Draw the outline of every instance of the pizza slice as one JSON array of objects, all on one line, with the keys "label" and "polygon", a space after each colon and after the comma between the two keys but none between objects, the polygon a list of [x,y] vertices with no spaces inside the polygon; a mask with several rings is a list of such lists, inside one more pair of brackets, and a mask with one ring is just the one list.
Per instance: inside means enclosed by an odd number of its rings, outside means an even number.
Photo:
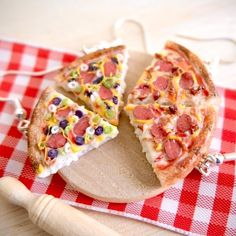
[{"label": "pizza slice", "polygon": [[78,100],[79,99],[85,102],[88,107],[108,121],[110,123],[114,125],[118,125],[120,111],[123,104],[123,94],[126,86],[125,81],[125,77],[127,69],[127,63],[128,55],[124,45],[109,48],[96,51],[86,55],[76,60],[63,70],[56,79],[58,83],[58,86],[62,87],[67,91],[73,94],[74,100]]},{"label": "pizza slice", "polygon": [[134,88],[128,96],[128,103],[142,104],[146,104],[155,102],[166,105],[174,103],[183,104],[189,106],[197,105],[216,97],[216,92],[213,84],[204,65],[197,56],[184,47],[173,42],[167,42],[164,49],[160,53],[156,54],[150,66],[146,68],[144,72]]},{"label": "pizza slice", "polygon": [[118,132],[117,127],[110,124],[100,117],[99,115],[85,109],[84,106],[80,106],[68,98],[52,89],[53,88],[47,88],[42,94],[34,110],[28,132],[28,150],[32,165],[39,177],[45,177],[56,172],[65,166],[68,166],[72,161],[76,161],[81,156],[93,149],[98,147],[109,140],[117,136]]},{"label": "pizza slice", "polygon": [[175,183],[180,179],[186,177],[199,162],[203,156],[207,153],[210,143],[216,120],[216,109],[212,106],[187,107],[181,106],[164,106],[156,103],[154,104],[129,104],[124,108],[129,116],[131,124],[134,126],[136,134],[140,141],[148,161],[152,166],[161,184],[161,186],[166,187]]}]

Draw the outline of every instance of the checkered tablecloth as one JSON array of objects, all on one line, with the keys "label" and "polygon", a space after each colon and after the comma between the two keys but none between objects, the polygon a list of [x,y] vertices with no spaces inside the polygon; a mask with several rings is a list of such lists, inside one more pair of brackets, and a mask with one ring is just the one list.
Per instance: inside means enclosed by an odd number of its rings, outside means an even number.
[{"label": "checkered tablecloth", "polygon": [[[236,167],[235,162],[229,162],[213,169],[211,175],[207,177],[202,176],[195,170],[184,180],[175,185],[164,193],[152,198],[137,202],[126,204],[118,204],[99,201],[91,198],[75,191],[57,174],[45,179],[36,179],[32,170],[29,159],[27,157],[27,141],[17,129],[17,123],[14,119],[13,113],[15,108],[10,104],[0,102],[0,176],[11,176],[15,177],[21,181],[33,192],[51,194],[66,201],[70,204],[80,207],[123,216],[143,221],[168,229],[184,234],[205,235],[236,235]],[[76,56],[59,50],[52,50],[40,47],[4,40],[0,40],[0,71],[15,69],[16,70],[39,71],[70,62],[74,60]],[[236,91],[228,89],[218,88],[221,99],[219,118],[215,134],[211,146],[211,151],[232,152],[236,152]],[[43,77],[11,76],[0,77],[0,97],[12,97],[19,98],[23,106],[30,115],[42,90],[47,86],[53,84],[53,79],[54,73]]]}]

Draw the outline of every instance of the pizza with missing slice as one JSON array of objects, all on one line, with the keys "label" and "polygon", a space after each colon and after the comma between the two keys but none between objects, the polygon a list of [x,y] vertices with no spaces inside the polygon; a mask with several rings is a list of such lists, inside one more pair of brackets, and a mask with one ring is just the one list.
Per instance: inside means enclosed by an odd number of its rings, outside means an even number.
[{"label": "pizza with missing slice", "polygon": [[78,59],[65,68],[56,78],[57,84],[64,89],[72,94],[75,100],[79,99],[85,102],[88,107],[108,121],[110,123],[114,125],[118,125],[119,117],[119,113],[123,104],[123,100],[122,97],[126,86],[125,81],[125,77],[127,69],[127,63],[128,55],[125,46],[117,46],[90,53]]},{"label": "pizza with missing slice", "polygon": [[33,167],[39,177],[45,177],[56,172],[65,166],[68,166],[72,161],[76,161],[81,156],[93,149],[98,147],[109,140],[117,136],[118,132],[117,127],[110,124],[100,117],[99,115],[85,109],[84,106],[80,106],[68,98],[52,89],[53,88],[47,88],[42,94],[34,110],[28,132],[28,146],[29,156]]},{"label": "pizza with missing slice", "polygon": [[206,154],[207,154],[215,126],[219,100],[213,83],[204,65],[199,58],[187,49],[180,45],[173,42],[167,42],[163,51],[155,56],[151,65],[147,67],[135,86],[130,92],[125,110],[130,118],[130,122],[134,126],[135,132],[140,141],[148,161],[152,166],[162,186],[165,187],[174,184],[179,180],[187,176]]}]

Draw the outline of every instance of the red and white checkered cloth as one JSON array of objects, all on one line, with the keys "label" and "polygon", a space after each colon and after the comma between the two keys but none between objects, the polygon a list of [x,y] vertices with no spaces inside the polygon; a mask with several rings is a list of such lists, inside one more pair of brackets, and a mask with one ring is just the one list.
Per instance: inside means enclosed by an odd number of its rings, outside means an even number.
[{"label": "red and white checkered cloth", "polygon": [[[229,162],[224,164],[219,167],[215,167],[209,177],[204,177],[194,170],[184,181],[180,182],[162,194],[152,198],[137,202],[126,204],[117,204],[99,201],[91,198],[75,191],[57,174],[45,179],[36,179],[27,156],[27,141],[17,129],[17,123],[14,119],[14,108],[9,104],[0,102],[0,176],[14,176],[24,183],[31,191],[38,193],[46,193],[62,199],[75,206],[119,215],[143,221],[168,229],[184,234],[193,235],[236,235],[236,167],[235,162]],[[9,70],[18,70],[37,71],[51,68],[74,60],[76,56],[71,54],[60,51],[47,49],[10,41],[0,40],[0,71]],[[218,123],[211,147],[212,151],[231,152],[236,152],[236,91],[227,89],[217,88],[221,98],[221,103]],[[23,106],[27,111],[30,114],[42,90],[47,86],[53,84],[53,74],[44,77],[12,76],[8,76],[0,77],[0,96],[19,98]]]}]

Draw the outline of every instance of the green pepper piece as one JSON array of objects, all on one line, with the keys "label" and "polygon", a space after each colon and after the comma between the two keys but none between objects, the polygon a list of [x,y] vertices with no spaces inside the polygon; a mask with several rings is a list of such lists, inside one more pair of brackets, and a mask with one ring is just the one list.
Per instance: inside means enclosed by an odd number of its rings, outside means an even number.
[{"label": "green pepper piece", "polygon": [[97,115],[95,115],[92,120],[95,124],[98,124],[100,122],[101,118]]},{"label": "green pepper piece", "polygon": [[68,98],[64,98],[61,102],[61,104],[60,104],[62,107],[68,105],[69,103],[69,99]]},{"label": "green pepper piece", "polygon": [[105,126],[104,129],[104,133],[106,134],[110,134],[112,132],[113,128],[110,126]]},{"label": "green pepper piece", "polygon": [[65,128],[64,132],[67,136],[68,135],[72,127],[73,126],[69,125]]},{"label": "green pepper piece", "polygon": [[113,110],[109,109],[107,111],[106,109],[105,116],[109,119],[110,119],[114,117],[115,116],[115,112]]},{"label": "green pepper piece", "polygon": [[107,88],[112,88],[114,86],[115,82],[113,78],[105,78],[107,79],[103,80],[102,84]]}]

